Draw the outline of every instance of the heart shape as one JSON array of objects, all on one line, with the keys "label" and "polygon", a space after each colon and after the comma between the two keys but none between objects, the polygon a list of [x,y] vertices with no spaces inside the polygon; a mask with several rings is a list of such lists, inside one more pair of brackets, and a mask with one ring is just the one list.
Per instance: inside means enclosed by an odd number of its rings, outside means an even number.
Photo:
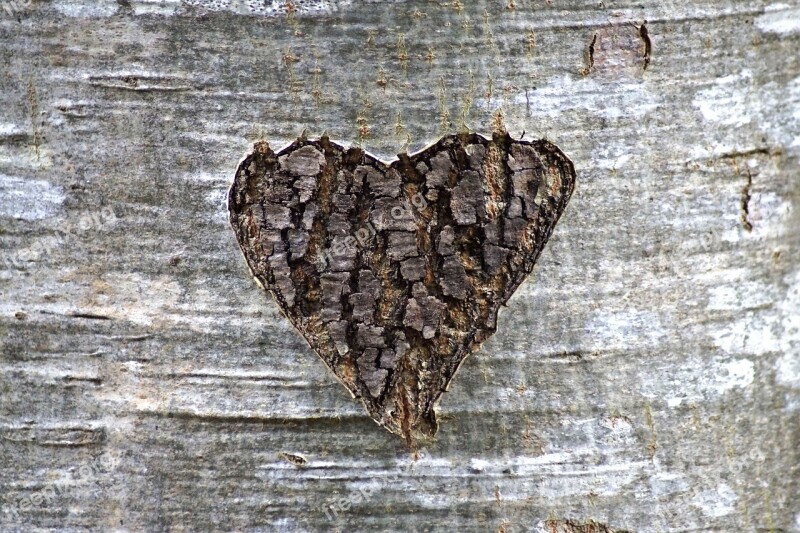
[{"label": "heart shape", "polygon": [[285,314],[341,382],[363,402],[374,421],[408,440],[435,435],[437,428],[434,406],[464,359],[495,331],[498,311],[532,269],[574,189],[574,166],[558,147],[547,141],[520,141],[503,132],[487,139],[477,134],[450,135],[415,155],[402,154],[388,166],[358,148],[344,148],[324,137],[316,141],[302,137],[276,154],[266,142],[259,142],[239,166],[229,194],[230,221],[251,272],[263,287],[269,289]]}]

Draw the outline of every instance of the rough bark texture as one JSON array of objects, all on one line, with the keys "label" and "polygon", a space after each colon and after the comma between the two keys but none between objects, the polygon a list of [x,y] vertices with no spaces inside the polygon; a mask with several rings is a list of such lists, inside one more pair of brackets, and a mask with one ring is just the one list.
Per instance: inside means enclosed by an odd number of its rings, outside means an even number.
[{"label": "rough bark texture", "polygon": [[[0,530],[238,530],[689,531],[800,531],[800,311],[800,56],[800,7],[796,1],[577,1],[297,3],[290,8],[243,2],[17,1],[0,5],[0,494]],[[237,165],[259,139],[278,149],[308,128],[308,135],[359,146],[386,162],[464,128],[488,134],[499,111],[513,138],[548,138],[571,156],[578,178],[574,196],[535,269],[499,314],[497,333],[466,361],[439,407],[440,431],[417,456],[371,420],[252,281],[228,222],[225,197]]]},{"label": "rough bark texture", "polygon": [[491,141],[473,133],[447,136],[418,154],[404,154],[387,167],[358,148],[345,149],[325,137],[317,141],[302,138],[276,154],[262,141],[239,166],[229,197],[230,220],[251,271],[262,287],[268,288],[282,310],[353,396],[361,399],[373,419],[417,449],[420,438],[433,437],[438,427],[434,407],[465,358],[496,331],[498,312],[531,271],[575,189],[574,166],[558,148],[546,141],[531,142],[511,139],[507,132],[497,131]]}]

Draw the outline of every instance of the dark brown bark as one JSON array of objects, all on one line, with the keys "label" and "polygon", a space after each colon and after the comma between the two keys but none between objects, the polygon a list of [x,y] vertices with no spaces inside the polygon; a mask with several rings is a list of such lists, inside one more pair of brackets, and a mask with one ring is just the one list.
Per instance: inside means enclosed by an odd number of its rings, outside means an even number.
[{"label": "dark brown bark", "polygon": [[530,272],[567,204],[574,187],[575,173],[571,162],[556,146],[546,141],[516,141],[504,132],[488,140],[476,134],[447,136],[419,154],[403,155],[388,167],[359,148],[344,149],[325,137],[316,142],[302,138],[276,154],[262,141],[240,165],[229,198],[230,219],[250,269],[261,284],[270,290],[285,314],[353,396],[361,399],[374,420],[411,443],[418,437],[432,437],[438,429],[434,406],[466,356],[478,348],[496,329],[498,311]]}]

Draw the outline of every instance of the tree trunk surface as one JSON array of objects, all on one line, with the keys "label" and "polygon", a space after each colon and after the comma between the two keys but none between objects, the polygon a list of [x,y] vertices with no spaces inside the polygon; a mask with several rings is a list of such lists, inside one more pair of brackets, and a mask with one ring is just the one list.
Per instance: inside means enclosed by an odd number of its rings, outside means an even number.
[{"label": "tree trunk surface", "polygon": [[[0,531],[558,531],[800,531],[800,2],[718,0],[692,2],[540,0],[375,2],[314,1],[3,0],[0,11]],[[464,363],[437,407],[438,434],[415,449],[374,423],[253,280],[229,224],[226,197],[238,164],[260,139],[277,151],[303,133],[361,147],[386,163],[461,130],[489,134],[502,125],[516,139],[548,139],[562,150],[576,166],[576,191],[532,273],[500,312],[497,332]]]}]

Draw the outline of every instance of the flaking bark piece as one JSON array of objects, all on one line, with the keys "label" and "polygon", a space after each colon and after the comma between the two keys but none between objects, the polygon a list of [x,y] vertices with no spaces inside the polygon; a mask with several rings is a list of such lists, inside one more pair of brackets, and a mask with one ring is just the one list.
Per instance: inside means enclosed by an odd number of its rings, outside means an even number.
[{"label": "flaking bark piece", "polygon": [[358,148],[346,149],[324,137],[318,140],[299,139],[276,155],[265,141],[256,144],[253,151],[239,166],[229,194],[230,221],[248,265],[257,281],[272,293],[282,311],[354,397],[361,399],[373,420],[410,442],[434,435],[438,428],[434,407],[464,359],[496,331],[498,310],[529,274],[567,204],[575,184],[574,166],[558,147],[547,141],[518,141],[505,134],[488,139],[476,134],[446,136],[420,153],[402,156],[388,166]]}]

